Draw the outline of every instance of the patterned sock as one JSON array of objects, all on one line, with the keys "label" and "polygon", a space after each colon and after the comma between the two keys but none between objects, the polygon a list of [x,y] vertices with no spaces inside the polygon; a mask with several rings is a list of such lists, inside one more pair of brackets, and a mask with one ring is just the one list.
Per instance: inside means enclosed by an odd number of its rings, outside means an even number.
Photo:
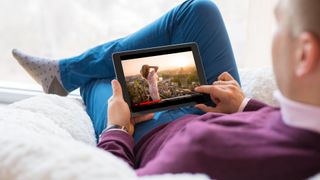
[{"label": "patterned sock", "polygon": [[68,92],[63,88],[63,84],[61,80],[59,66],[57,61],[49,59],[30,56],[25,54],[18,50],[14,49],[12,53],[15,58],[19,63],[32,77],[35,81],[41,85],[45,93],[51,94],[55,94],[63,96],[67,96]]}]

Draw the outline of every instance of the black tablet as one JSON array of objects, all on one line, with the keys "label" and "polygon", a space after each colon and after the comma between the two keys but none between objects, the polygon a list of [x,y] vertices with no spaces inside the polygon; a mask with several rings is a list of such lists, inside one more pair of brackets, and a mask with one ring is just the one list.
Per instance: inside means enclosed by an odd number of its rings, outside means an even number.
[{"label": "black tablet", "polygon": [[174,108],[193,105],[200,103],[206,103],[210,101],[210,97],[207,95],[195,92],[194,88],[198,86],[208,84],[205,76],[203,67],[198,48],[196,43],[187,43],[183,44],[173,45],[136,50],[114,53],[113,56],[113,62],[116,76],[122,87],[124,99],[128,104],[131,110],[132,116]]}]

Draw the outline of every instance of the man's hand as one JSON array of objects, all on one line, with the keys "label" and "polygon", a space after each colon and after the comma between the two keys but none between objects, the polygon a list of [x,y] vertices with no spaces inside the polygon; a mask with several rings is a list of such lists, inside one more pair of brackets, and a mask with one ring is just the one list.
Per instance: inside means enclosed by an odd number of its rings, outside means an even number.
[{"label": "man's hand", "polygon": [[239,84],[238,83],[229,73],[225,72],[218,77],[218,81],[216,81],[211,85],[207,85],[201,86],[195,89],[196,92],[210,94],[210,96],[212,100],[216,105],[216,107],[207,106],[203,104],[199,104],[195,106],[205,112],[212,112],[225,113],[229,114],[237,112],[241,104],[245,98],[245,96],[241,89]]},{"label": "man's hand", "polygon": [[112,83],[113,95],[109,98],[108,103],[108,122],[107,126],[117,125],[121,126],[125,126],[128,130],[130,135],[132,136],[134,132],[134,125],[141,122],[152,119],[154,115],[155,114],[149,114],[132,118],[130,116],[130,110],[128,104],[124,101],[121,87],[120,83],[116,80],[114,80],[110,83]]}]

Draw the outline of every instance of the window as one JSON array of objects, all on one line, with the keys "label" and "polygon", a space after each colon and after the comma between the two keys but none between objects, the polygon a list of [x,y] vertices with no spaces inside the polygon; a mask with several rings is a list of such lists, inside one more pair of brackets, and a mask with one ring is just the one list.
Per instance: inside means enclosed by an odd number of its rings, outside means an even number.
[{"label": "window", "polygon": [[[59,59],[77,55],[90,48],[110,40],[124,36],[135,31],[154,20],[169,10],[183,1],[181,0],[141,0],[137,1],[123,0],[112,1],[100,0],[91,1],[87,0],[27,0],[23,1],[17,0],[0,0],[0,7],[0,86],[20,87],[40,89],[35,83],[17,63],[11,55],[11,48],[17,48],[34,55]],[[273,22],[272,10],[276,0],[217,0],[215,1],[221,10],[228,29],[238,64],[240,68],[262,66],[270,65],[270,46]]]}]

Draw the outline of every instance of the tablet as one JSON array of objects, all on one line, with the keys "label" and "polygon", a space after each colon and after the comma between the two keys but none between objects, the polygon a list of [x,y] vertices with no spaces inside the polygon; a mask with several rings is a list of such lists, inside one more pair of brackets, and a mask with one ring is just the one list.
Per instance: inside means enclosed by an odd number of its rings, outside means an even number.
[{"label": "tablet", "polygon": [[206,85],[207,81],[205,76],[203,67],[198,48],[196,43],[187,43],[185,44],[181,44],[150,48],[114,53],[113,56],[113,63],[116,75],[116,76],[122,87],[124,100],[125,99],[129,106],[133,117],[135,116],[152,112],[156,112],[184,106],[189,106],[201,103],[206,103],[210,101],[209,95],[198,93],[194,91],[194,88],[201,85]]}]

